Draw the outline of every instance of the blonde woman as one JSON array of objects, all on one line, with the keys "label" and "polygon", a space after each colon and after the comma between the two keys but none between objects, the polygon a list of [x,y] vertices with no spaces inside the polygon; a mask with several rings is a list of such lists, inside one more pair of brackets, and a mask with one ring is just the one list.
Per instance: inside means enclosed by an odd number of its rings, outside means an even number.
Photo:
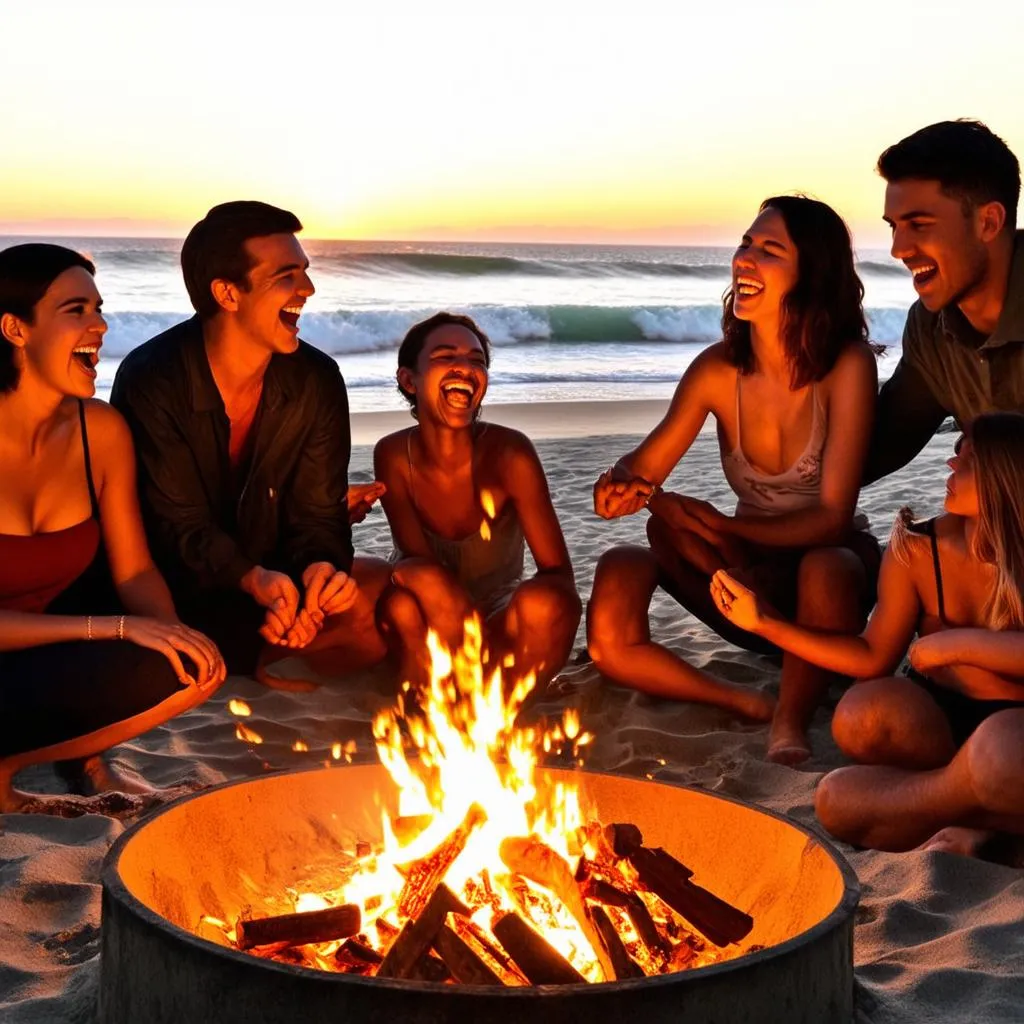
[{"label": "blonde woman", "polygon": [[[853,686],[837,706],[832,733],[843,752],[863,765],[836,770],[821,782],[816,801],[818,816],[831,833],[858,845],[902,851],[927,841],[927,847],[974,854],[995,830],[1024,835],[1024,414],[990,413],[978,417],[956,447],[945,502],[945,514],[920,525],[901,512],[881,568],[878,604],[863,634],[854,637],[817,632],[786,622],[725,572],[715,575],[711,590],[717,606],[732,622],[815,664],[868,681]],[[893,675],[909,646],[911,667],[907,676]]]}]

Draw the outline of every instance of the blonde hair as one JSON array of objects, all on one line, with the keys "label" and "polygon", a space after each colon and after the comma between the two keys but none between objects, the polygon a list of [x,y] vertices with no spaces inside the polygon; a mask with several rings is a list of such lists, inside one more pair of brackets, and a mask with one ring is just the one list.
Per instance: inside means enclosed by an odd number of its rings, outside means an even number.
[{"label": "blonde hair", "polygon": [[973,539],[972,556],[997,568],[997,580],[984,611],[989,628],[999,630],[1024,628],[1024,414],[1002,412],[983,414],[975,419],[967,432],[974,450],[979,507],[978,526]]}]

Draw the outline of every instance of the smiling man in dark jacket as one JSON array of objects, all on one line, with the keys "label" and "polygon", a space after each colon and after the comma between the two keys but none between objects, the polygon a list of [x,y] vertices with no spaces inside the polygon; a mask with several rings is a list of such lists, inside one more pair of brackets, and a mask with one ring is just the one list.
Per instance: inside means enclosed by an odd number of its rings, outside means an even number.
[{"label": "smiling man in dark jacket", "polygon": [[302,227],[295,215],[260,202],[230,202],[213,208],[188,234],[181,256],[185,284],[197,315],[143,344],[122,360],[110,398],[132,427],[139,465],[141,502],[153,553],[170,585],[180,616],[216,640],[232,672],[254,672],[263,640],[284,647],[305,647],[329,615],[350,611],[359,601],[346,495],[350,437],[346,388],[335,360],[298,339],[298,322],[305,302],[314,292],[305,254],[295,235]]}]

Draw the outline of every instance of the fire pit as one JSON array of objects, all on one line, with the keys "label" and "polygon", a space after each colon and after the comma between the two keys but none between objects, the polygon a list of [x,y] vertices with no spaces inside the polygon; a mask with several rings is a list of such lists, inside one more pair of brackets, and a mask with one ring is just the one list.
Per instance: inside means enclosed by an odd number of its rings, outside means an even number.
[{"label": "fire pit", "polygon": [[[729,799],[668,784],[586,773],[586,786],[603,820],[636,822],[647,840],[678,856],[721,897],[748,909],[755,922],[742,947],[765,947],[719,964],[655,977],[593,985],[491,988],[333,974],[254,957],[234,949],[202,919],[234,900],[244,904],[254,890],[269,890],[303,876],[311,848],[350,849],[357,840],[380,835],[380,806],[395,799],[394,785],[382,766],[369,765],[281,774],[227,785],[176,802],[127,831],[111,849],[103,873],[103,942],[100,1020],[106,1024],[168,1021],[275,1022],[514,1021],[586,1022],[626,1015],[645,1022],[685,1020],[689,1024],[760,1022],[842,1022],[853,1018],[852,916],[859,890],[851,870],[828,846],[797,824]],[[552,771],[553,781],[575,779],[579,773]]]},{"label": "fire pit", "polygon": [[543,751],[568,756],[578,765],[590,739],[573,710],[543,727],[516,724],[534,678],[506,679],[513,662],[491,663],[477,620],[469,620],[463,646],[450,653],[430,634],[429,671],[418,684],[405,683],[396,705],[373,721],[381,765],[296,772],[230,784],[169,806],[125,834],[110,852],[104,870],[101,1018],[109,1024],[144,1020],[361,1021],[523,1020],[587,1021],[595,1013],[639,1013],[649,1020],[838,1022],[852,1015],[852,912],[858,892],[850,869],[813,834],[776,816],[707,793],[620,777],[538,766]]}]

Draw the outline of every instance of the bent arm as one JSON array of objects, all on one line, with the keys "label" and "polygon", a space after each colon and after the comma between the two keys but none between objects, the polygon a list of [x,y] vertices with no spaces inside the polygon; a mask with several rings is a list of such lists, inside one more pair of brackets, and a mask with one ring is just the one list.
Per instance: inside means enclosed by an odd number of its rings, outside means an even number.
[{"label": "bent arm", "polygon": [[430,548],[416,512],[409,489],[407,474],[408,461],[405,456],[406,435],[405,431],[380,439],[374,450],[374,478],[385,485],[386,489],[380,500],[391,531],[394,546],[404,558],[414,557],[433,558],[433,553]]},{"label": "bent arm", "polygon": [[513,502],[526,539],[539,573],[564,575],[570,582],[575,579],[565,539],[552,503],[545,473],[532,443],[526,437],[519,437],[517,446],[511,451],[505,476],[509,495]]},{"label": "bent arm", "polygon": [[111,396],[111,402],[124,417],[130,427],[135,447],[149,523],[164,549],[173,553],[176,561],[188,571],[198,586],[237,589],[240,581],[255,565],[245,556],[234,539],[217,525],[191,451],[174,418],[158,393],[125,379],[119,371]]},{"label": "bent arm", "polygon": [[[954,628],[929,636],[929,644],[942,646],[942,661],[950,665],[961,665],[970,666],[996,674],[1024,680],[1024,632],[1017,630],[991,630],[980,628]],[[1022,692],[1018,686],[1015,693]]]},{"label": "bent arm", "polygon": [[347,393],[340,371],[333,365],[319,384],[319,397],[311,413],[315,418],[315,426],[303,447],[293,478],[284,498],[285,526],[282,546],[288,570],[297,584],[301,584],[302,573],[311,563],[324,561],[347,574],[351,569],[354,552],[347,505],[348,471],[351,448]]},{"label": "bent arm", "polygon": [[177,622],[177,616],[169,589],[153,562],[144,533],[138,501],[135,459],[130,429],[115,409],[100,402],[92,402],[86,407],[89,435],[93,442],[93,466],[97,484],[101,526],[113,582],[124,609],[132,614]]},{"label": "bent arm", "polygon": [[853,344],[845,350],[833,370],[829,388],[826,441],[822,454],[820,500],[814,507],[775,516],[739,515],[728,518],[724,527],[727,532],[748,541],[769,546],[794,547],[813,547],[838,543],[848,536],[857,500],[873,419],[877,372],[874,356],[867,345]]},{"label": "bent arm", "polygon": [[13,651],[56,643],[93,639],[115,639],[118,629],[118,616],[68,616],[4,610],[0,612],[0,651]]},{"label": "bent arm", "polygon": [[936,399],[923,376],[904,356],[900,360],[892,376],[882,387],[878,395],[875,423],[863,477],[863,485],[868,485],[900,469],[917,456],[935,433],[949,413]]},{"label": "bent arm", "polygon": [[858,636],[820,632],[773,617],[766,618],[756,632],[777,646],[811,663],[840,674],[862,679],[893,674],[905,654],[916,629],[920,614],[919,598],[908,569],[897,562],[891,551],[887,551],[883,559],[879,582],[878,603],[863,633]]},{"label": "bent arm", "polygon": [[661,485],[693,443],[711,410],[710,392],[720,357],[715,351],[720,346],[713,346],[700,354],[688,367],[678,385],[665,416],[640,445],[618,460],[615,467],[632,477],[639,477],[653,484]]}]

